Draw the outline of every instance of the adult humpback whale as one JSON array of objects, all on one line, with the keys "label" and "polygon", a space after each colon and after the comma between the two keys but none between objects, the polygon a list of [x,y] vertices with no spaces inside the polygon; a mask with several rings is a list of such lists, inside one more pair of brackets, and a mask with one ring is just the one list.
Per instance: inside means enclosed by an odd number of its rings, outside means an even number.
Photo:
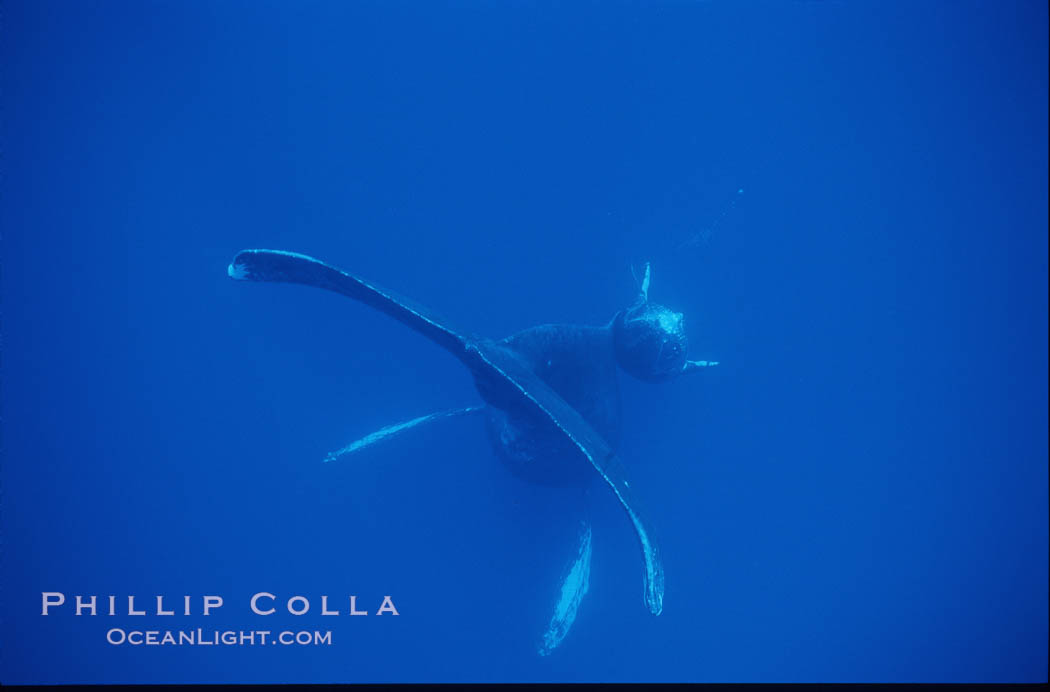
[{"label": "adult humpback whale", "polygon": [[[456,330],[427,309],[384,288],[305,255],[284,251],[253,249],[239,252],[227,269],[234,280],[299,283],[337,292],[365,303],[421,333],[459,359],[470,372],[486,407],[472,407],[425,416],[385,428],[328,456],[330,460],[417,425],[455,415],[484,411],[496,452],[515,474],[534,482],[557,485],[580,484],[597,477],[602,479],[619,501],[635,529],[643,557],[644,599],[649,611],[658,616],[663,609],[664,575],[657,540],[633,497],[623,466],[614,451],[619,437],[620,398],[616,375],[617,366],[644,381],[658,382],[717,363],[687,360],[683,315],[648,301],[649,265],[634,304],[616,314],[607,326],[541,325],[497,341]],[[585,523],[580,531],[578,551],[565,576],[552,620],[539,651],[544,655],[557,646],[568,632],[589,582],[591,531]]]}]

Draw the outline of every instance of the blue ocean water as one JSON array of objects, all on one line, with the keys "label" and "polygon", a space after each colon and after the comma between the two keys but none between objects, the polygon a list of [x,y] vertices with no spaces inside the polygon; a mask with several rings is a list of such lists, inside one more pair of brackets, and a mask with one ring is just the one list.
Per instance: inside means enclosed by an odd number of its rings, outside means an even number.
[{"label": "blue ocean water", "polygon": [[[1047,330],[1047,5],[1043,2],[486,3],[480,2],[3,2],[3,125],[2,278],[2,682],[118,682],[705,681],[1046,681],[1048,617]],[[518,481],[496,461],[479,419],[449,419],[329,465],[323,456],[386,424],[481,401],[466,370],[433,344],[361,304],[313,288],[231,282],[226,266],[237,251],[257,246],[306,252],[416,299],[468,331],[496,338],[548,321],[602,325],[635,297],[637,269],[651,261],[653,298],[685,313],[691,357],[721,361],[718,367],[657,386],[622,376],[624,465],[662,544],[667,580],[663,615],[646,611],[636,539],[611,494],[597,486],[586,499]],[[106,643],[109,629],[331,630],[330,646],[133,646]],[[569,636],[549,657],[535,653],[584,511],[594,529],[590,586]],[[74,595],[135,596],[149,616],[73,615]],[[252,615],[247,601],[257,592],[311,600],[307,615]],[[157,594],[179,607],[192,595],[192,616],[153,614]],[[69,603],[42,617],[41,592],[63,592]],[[224,606],[204,617],[202,596],[222,595]],[[347,616],[349,594],[372,615]],[[322,594],[344,614],[319,616]],[[387,594],[400,614],[375,614]]]}]

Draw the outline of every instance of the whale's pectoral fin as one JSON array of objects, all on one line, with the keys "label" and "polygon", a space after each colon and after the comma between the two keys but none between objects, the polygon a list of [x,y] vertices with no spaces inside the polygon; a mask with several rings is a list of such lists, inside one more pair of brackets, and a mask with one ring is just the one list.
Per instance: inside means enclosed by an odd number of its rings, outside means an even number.
[{"label": "whale's pectoral fin", "polygon": [[687,360],[684,365],[682,371],[684,373],[696,371],[710,367],[716,366],[720,363],[717,361],[704,361],[706,360],[695,361]]},{"label": "whale's pectoral fin", "polygon": [[444,411],[423,416],[384,427],[351,443],[337,451],[329,453],[323,461],[328,462],[334,461],[348,454],[359,451],[381,441],[419,426],[425,424],[449,418],[467,415],[482,411],[484,407],[480,406],[475,406]]},{"label": "whale's pectoral fin", "polygon": [[538,653],[543,656],[550,654],[564,639],[575,620],[579,606],[588,590],[591,560],[591,527],[585,522],[581,523],[577,551],[568,567],[563,578],[549,626],[544,634]]},{"label": "whale's pectoral fin", "polygon": [[590,463],[612,490],[631,520],[641,547],[644,565],[645,600],[648,608],[655,615],[662,613],[664,590],[664,574],[658,546],[654,533],[642,515],[630,489],[622,463],[607,443],[583,418],[579,413],[533,373],[525,367],[513,353],[493,342],[479,341],[469,348],[468,366],[476,373],[489,372],[497,376],[509,386],[504,388],[501,399],[505,402],[515,398],[519,404],[551,422],[559,432],[566,437],[585,460]]},{"label": "whale's pectoral fin", "polygon": [[250,249],[239,252],[228,267],[228,275],[233,279],[242,281],[298,283],[336,292],[360,301],[400,321],[461,358],[469,337],[449,327],[444,321],[425,308],[393,292],[306,255],[285,251],[258,249]]},{"label": "whale's pectoral fin", "polygon": [[640,302],[644,303],[648,301],[648,294],[651,277],[651,269],[649,261],[644,263],[644,274],[640,281],[635,273],[632,265],[631,268],[631,273],[635,280],[639,285],[639,296]]}]

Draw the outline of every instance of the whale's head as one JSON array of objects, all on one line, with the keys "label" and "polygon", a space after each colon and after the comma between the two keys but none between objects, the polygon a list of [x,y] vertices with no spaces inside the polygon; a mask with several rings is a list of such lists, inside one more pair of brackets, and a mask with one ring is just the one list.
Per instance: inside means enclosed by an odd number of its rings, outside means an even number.
[{"label": "whale's head", "polygon": [[614,346],[618,365],[633,376],[646,382],[661,382],[677,376],[685,371],[688,342],[684,329],[684,315],[666,307],[643,300],[617,315],[612,324]]}]

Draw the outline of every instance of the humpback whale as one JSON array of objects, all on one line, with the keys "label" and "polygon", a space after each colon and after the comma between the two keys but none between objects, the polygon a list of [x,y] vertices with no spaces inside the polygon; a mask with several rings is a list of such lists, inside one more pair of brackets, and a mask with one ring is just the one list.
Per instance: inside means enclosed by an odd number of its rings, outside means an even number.
[{"label": "humpback whale", "polygon": [[[483,414],[496,454],[516,476],[535,483],[559,486],[585,485],[598,479],[613,493],[632,525],[641,551],[644,603],[654,616],[663,611],[664,573],[657,539],[635,498],[616,450],[620,431],[620,396],[617,378],[618,368],[645,382],[661,382],[718,364],[714,361],[688,360],[683,315],[649,301],[650,268],[647,263],[635,300],[603,326],[539,325],[498,341],[455,329],[430,310],[372,282],[305,255],[279,250],[250,249],[239,252],[228,266],[228,276],[239,281],[298,283],[336,292],[359,301],[407,325],[456,357],[472,376],[484,405],[433,413],[383,428],[327,456],[328,462],[423,424],[460,415]],[[588,588],[591,554],[591,530],[585,521],[580,527],[577,552],[566,571],[552,618],[538,651],[545,656],[560,644],[574,621],[578,606]]]}]

